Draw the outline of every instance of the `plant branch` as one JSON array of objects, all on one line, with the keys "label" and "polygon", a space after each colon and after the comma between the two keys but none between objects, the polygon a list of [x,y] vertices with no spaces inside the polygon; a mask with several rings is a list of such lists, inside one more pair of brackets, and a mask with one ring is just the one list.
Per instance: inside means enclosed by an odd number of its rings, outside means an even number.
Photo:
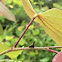
[{"label": "plant branch", "polygon": [[[49,48],[62,48],[62,46],[51,46],[51,47],[34,47],[34,48],[29,48],[30,47],[14,48],[14,49],[9,49],[0,53],[0,55],[2,55],[12,51],[18,51],[18,50],[47,50],[48,51],[47,49],[49,49]],[[52,51],[49,51],[52,52]],[[51,50],[51,49],[50,50]],[[55,53],[55,52],[54,53]]]}]

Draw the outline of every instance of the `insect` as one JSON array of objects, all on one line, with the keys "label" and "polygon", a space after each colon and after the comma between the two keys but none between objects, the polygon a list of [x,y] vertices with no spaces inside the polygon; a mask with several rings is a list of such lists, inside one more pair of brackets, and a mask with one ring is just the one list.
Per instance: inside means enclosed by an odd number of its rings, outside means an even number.
[{"label": "insect", "polygon": [[30,45],[29,48],[34,48],[35,44],[35,42],[32,42],[34,43]]}]

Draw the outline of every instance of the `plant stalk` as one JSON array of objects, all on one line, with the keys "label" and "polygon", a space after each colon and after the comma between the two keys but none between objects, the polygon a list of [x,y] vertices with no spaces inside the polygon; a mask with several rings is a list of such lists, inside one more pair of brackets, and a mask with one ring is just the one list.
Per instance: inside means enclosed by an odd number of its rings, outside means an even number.
[{"label": "plant stalk", "polygon": [[[0,53],[0,55],[2,55],[12,51],[16,51],[25,50],[47,50],[48,51],[49,48],[62,48],[62,46],[51,46],[49,47],[36,47],[32,48],[26,47],[19,48],[9,49]],[[49,50],[51,52],[53,52],[53,50]],[[57,53],[59,52],[55,52],[53,53]]]},{"label": "plant stalk", "polygon": [[33,17],[31,21],[30,21],[28,25],[25,29],[24,31],[15,44],[12,48],[13,49],[14,47],[15,49],[17,45],[25,33],[34,20],[36,17]]}]

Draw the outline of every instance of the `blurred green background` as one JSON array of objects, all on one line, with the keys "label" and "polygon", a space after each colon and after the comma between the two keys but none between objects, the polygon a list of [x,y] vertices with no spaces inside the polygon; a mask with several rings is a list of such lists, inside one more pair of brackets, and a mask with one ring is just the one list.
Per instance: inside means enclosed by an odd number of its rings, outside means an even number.
[{"label": "blurred green background", "polygon": [[[0,42],[3,42],[7,45],[11,47],[13,46],[20,36],[28,24],[31,19],[29,18],[25,12],[21,2],[21,0],[6,0],[5,3],[5,4],[16,17],[16,22],[14,22],[7,20],[4,16],[0,16],[0,24],[3,31],[0,32]],[[35,46],[38,47],[44,47],[53,46],[57,46],[57,44],[48,36],[40,25],[34,21],[27,31],[23,37],[20,41],[18,45],[18,47],[22,48],[20,47],[24,46],[22,47],[28,47],[29,46],[34,42],[35,42]],[[16,62],[14,61],[19,62],[52,62],[53,56],[54,58],[55,53],[50,52],[42,50],[25,50],[23,51],[14,59],[10,57],[9,57],[6,55],[4,55],[0,56],[0,60],[2,60],[0,62],[3,60],[3,62],[6,62],[4,61],[9,62]],[[37,13],[42,13],[52,8],[57,8],[62,10],[62,0],[30,0],[30,2],[31,2],[34,9]],[[58,51],[60,50],[58,49],[53,49]],[[4,60],[4,59],[8,59],[9,60]]]}]

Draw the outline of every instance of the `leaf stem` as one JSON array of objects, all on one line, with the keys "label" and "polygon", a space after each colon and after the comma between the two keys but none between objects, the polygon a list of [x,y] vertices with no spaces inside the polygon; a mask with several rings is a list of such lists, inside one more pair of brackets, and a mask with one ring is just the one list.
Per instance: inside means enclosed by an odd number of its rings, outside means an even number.
[{"label": "leaf stem", "polygon": [[31,21],[30,21],[28,25],[25,29],[24,31],[15,44],[12,48],[12,49],[16,47],[19,42],[27,30],[32,23],[33,21],[36,17],[37,16],[34,16]]},{"label": "leaf stem", "polygon": [[59,52],[48,48],[47,47],[47,51],[52,52],[57,54]]}]

